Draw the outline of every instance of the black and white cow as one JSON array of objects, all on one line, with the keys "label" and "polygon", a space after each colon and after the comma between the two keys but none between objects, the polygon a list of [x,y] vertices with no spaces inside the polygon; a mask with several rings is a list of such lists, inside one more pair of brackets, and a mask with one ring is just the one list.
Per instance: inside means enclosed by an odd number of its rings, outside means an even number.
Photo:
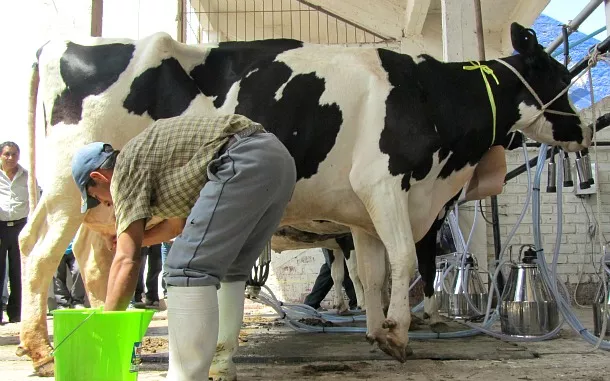
[{"label": "black and white cow", "polygon": [[[279,251],[297,248],[304,248],[323,247],[336,250],[336,260],[331,262],[331,274],[334,284],[342,284],[344,277],[343,257],[347,259],[348,270],[354,284],[359,306],[365,307],[365,301],[360,280],[356,270],[356,259],[352,252],[355,248],[349,227],[335,224],[327,221],[312,221],[311,223],[294,226],[281,227],[272,238],[272,243],[274,250]],[[418,270],[422,279],[424,295],[424,318],[428,319],[430,327],[434,332],[440,333],[448,331],[448,326],[440,318],[438,301],[434,296],[434,282],[436,274],[436,265],[437,243],[442,225],[449,213],[456,205],[461,193],[460,191],[446,203],[426,234],[416,244],[416,254],[418,265]],[[522,134],[518,132],[511,132],[503,140],[499,140],[497,144],[508,150],[513,150],[522,146],[523,140]],[[333,296],[333,304],[339,313],[346,312],[348,308],[342,296],[340,287],[335,287],[335,292]],[[386,283],[382,288],[382,304],[385,311],[389,306],[389,297]],[[421,325],[423,321],[418,321],[415,325]]]},{"label": "black and white cow", "polygon": [[[154,120],[183,114],[239,113],[255,120],[280,138],[296,161],[298,182],[281,224],[288,226],[321,219],[350,227],[354,238],[360,279],[363,283],[367,310],[367,339],[398,360],[404,361],[407,355],[408,329],[411,318],[407,291],[417,261],[415,243],[426,235],[442,207],[461,190],[490,146],[517,129],[536,141],[560,146],[571,152],[589,146],[593,131],[583,125],[564,93],[545,111],[523,84],[526,80],[544,103],[552,100],[571,82],[567,70],[543,51],[532,31],[513,23],[510,36],[518,55],[481,63],[492,69],[500,84],[489,78],[497,113],[494,119],[481,70],[464,70],[472,63],[443,63],[427,55],[411,56],[383,49],[323,46],[286,39],[187,46],[176,42],[163,33],[136,41],[124,39],[93,39],[51,42],[41,49],[33,83],[35,89],[39,72],[47,135],[45,143],[48,148],[41,165],[50,176],[44,187],[45,191],[23,231],[20,242],[29,279],[25,279],[20,354],[30,354],[36,368],[50,362],[50,348],[44,315],[47,286],[63,251],[78,230],[74,250],[83,266],[88,289],[99,301],[104,299],[110,253],[96,232],[112,234],[112,212],[101,205],[82,217],[79,211],[79,193],[70,176],[70,160],[75,149],[91,141],[106,141],[119,149]],[[392,289],[389,310],[384,316],[380,294],[386,276],[391,276]],[[386,275],[385,256],[390,262],[391,273]],[[521,80],[510,68],[524,76]]]}]

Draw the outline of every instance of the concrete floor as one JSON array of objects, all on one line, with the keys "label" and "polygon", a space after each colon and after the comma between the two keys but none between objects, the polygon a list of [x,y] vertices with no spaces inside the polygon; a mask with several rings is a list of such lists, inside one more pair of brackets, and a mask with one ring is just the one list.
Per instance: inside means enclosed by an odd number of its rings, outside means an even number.
[{"label": "concrete floor", "polygon": [[[240,380],[284,380],[305,379],[328,380],[382,380],[386,381],[411,380],[480,380],[493,381],[516,380],[586,380],[591,381],[610,380],[610,355],[602,350],[592,351],[593,347],[581,339],[566,325],[557,339],[538,343],[508,343],[485,336],[461,339],[412,341],[413,356],[404,364],[391,360],[382,352],[366,343],[362,334],[312,334],[298,333],[270,319],[249,316],[242,331],[240,349],[236,358]],[[31,363],[14,355],[18,341],[18,324],[8,324],[0,327],[0,380],[5,381],[35,380],[40,378],[32,375]],[[146,337],[159,343],[156,353],[145,354],[138,380],[163,380],[167,369],[167,354],[162,341],[166,340],[167,324],[161,312],[151,323]],[[591,326],[591,310],[581,309],[576,311],[585,326]],[[51,333],[52,319],[48,319]],[[454,323],[453,328],[459,327]]]}]

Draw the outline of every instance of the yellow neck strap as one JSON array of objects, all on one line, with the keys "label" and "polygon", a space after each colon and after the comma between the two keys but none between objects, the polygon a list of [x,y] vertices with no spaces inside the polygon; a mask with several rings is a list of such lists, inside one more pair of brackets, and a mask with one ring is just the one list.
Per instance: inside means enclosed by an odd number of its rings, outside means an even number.
[{"label": "yellow neck strap", "polygon": [[463,66],[463,70],[480,70],[486,87],[490,103],[492,114],[493,125],[492,136],[492,146],[495,142],[496,130],[496,107],[494,97],[488,80],[487,75],[492,76],[498,86],[499,82],[493,71],[489,66],[485,65],[481,65],[479,61],[470,61],[471,66]]}]

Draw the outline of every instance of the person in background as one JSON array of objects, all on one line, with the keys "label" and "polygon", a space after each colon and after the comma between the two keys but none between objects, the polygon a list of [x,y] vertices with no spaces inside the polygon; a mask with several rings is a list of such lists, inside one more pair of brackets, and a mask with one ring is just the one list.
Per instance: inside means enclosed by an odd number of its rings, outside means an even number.
[{"label": "person in background", "polygon": [[[80,272],[79,267],[72,250],[72,243],[71,241],[63,256],[58,267],[53,279],[53,287],[57,309],[66,309],[71,308],[78,309],[85,308],[85,300],[86,296],[84,284]],[[72,282],[72,287],[68,290],[68,270],[70,271]]]},{"label": "person in background", "polygon": [[[141,248],[141,263],[138,280],[133,301],[133,306],[136,308],[159,308],[158,280],[162,269],[161,244],[156,244],[150,246]],[[145,263],[148,262],[148,269],[146,279],[144,283],[144,277]],[[145,290],[145,284],[146,286],[146,293]]]},{"label": "person in background", "polygon": [[[0,308],[0,314],[2,310],[5,310],[8,303],[9,292],[8,291],[8,280],[9,276],[8,267],[5,272],[5,276],[3,285],[2,289],[2,293],[1,300],[2,305]],[[6,256],[6,260],[8,261],[8,256]]]},{"label": "person in background", "polygon": [[[164,269],[166,260],[172,245],[173,241],[173,238],[172,240],[164,242],[162,242],[161,247],[161,254],[162,268]],[[165,269],[164,271],[163,269],[162,282],[162,287],[163,291],[164,299],[167,299],[167,285],[165,281]]]},{"label": "person in background", "polygon": [[[322,265],[311,291],[305,298],[304,303],[317,310],[321,311],[326,310],[320,305],[334,284],[331,274],[331,264],[335,259],[333,255],[333,250],[322,248],[325,259],[325,261]],[[349,275],[347,265],[343,259],[344,271],[344,275],[343,286],[349,299],[349,307],[351,311],[357,309],[358,304],[353,283]]]},{"label": "person in background", "polygon": [[6,307],[0,304],[0,324],[3,319],[2,309],[6,309],[9,323],[21,322],[21,294],[22,290],[21,277],[21,261],[18,240],[18,236],[27,221],[27,216],[29,212],[28,175],[27,171],[19,164],[20,152],[19,146],[15,142],[8,141],[0,144],[0,285],[4,285],[5,278],[8,270],[8,282],[10,289]]}]

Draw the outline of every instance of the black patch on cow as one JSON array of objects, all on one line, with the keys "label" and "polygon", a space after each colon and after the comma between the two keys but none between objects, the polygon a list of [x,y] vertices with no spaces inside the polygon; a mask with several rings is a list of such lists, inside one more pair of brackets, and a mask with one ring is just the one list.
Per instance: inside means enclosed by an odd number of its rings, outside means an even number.
[{"label": "black patch on cow", "polygon": [[304,46],[301,41],[286,39],[269,40],[244,42],[221,42],[218,47],[212,49],[203,63],[193,68],[190,74],[196,81],[204,95],[217,97],[214,100],[214,105],[217,109],[224,104],[228,91],[234,83],[240,81],[252,70],[263,68],[271,64],[280,53]]},{"label": "black patch on cow", "polygon": [[351,250],[355,250],[355,247],[352,234],[351,233],[335,239],[335,240],[341,249],[346,259],[349,260],[351,255]]},{"label": "black patch on cow", "polygon": [[434,281],[436,274],[436,247],[437,249],[436,240],[437,234],[444,220],[435,220],[429,230],[423,238],[416,243],[416,253],[418,264],[418,270],[422,278],[424,285],[424,295],[427,297],[431,297],[434,293]]},{"label": "black patch on cow", "polygon": [[[582,129],[572,128],[569,127],[579,125],[580,122],[578,116],[569,116],[550,113],[545,113],[544,116],[547,120],[553,124],[553,139],[557,141],[566,142],[574,141],[580,143],[583,141],[583,134]],[[553,105],[549,107],[554,110]]]},{"label": "black patch on cow", "polygon": [[326,157],[334,145],[339,130],[342,123],[342,114],[337,104],[325,105],[319,105],[320,98],[325,89],[325,81],[314,73],[295,75],[283,88],[281,98],[276,101],[275,95],[279,88],[287,82],[292,73],[291,69],[283,63],[275,62],[242,79],[240,84],[241,90],[238,96],[238,103],[235,113],[244,115],[262,124],[266,130],[276,135],[291,153],[295,161],[297,172],[297,180],[310,177],[316,173],[319,165]]},{"label": "black patch on cow", "polygon": [[411,57],[383,49],[377,49],[383,68],[387,71],[390,84],[394,86],[386,100],[386,110],[385,125],[380,137],[380,150],[389,155],[389,172],[393,175],[403,174],[402,187],[406,192],[411,188],[409,183],[412,178],[416,180],[423,179],[432,167],[432,153],[439,149],[439,139],[432,122],[423,111],[423,107],[426,103],[426,94],[417,78],[416,65]]},{"label": "black patch on cow", "polygon": [[174,58],[169,58],[163,60],[159,66],[148,69],[136,78],[134,80],[131,86],[129,94],[125,100],[123,106],[130,112],[139,115],[143,115],[146,111],[153,120],[173,117],[180,115],[187,109],[192,101],[200,92],[197,86],[191,77],[187,74],[178,61]]},{"label": "black patch on cow", "polygon": [[60,72],[66,87],[55,99],[51,114],[51,126],[55,125],[61,122],[68,124],[76,124],[82,119],[83,101],[87,96],[100,94],[116,82],[120,75],[127,67],[133,55],[135,48],[134,44],[121,44],[117,43],[94,46],[85,46],[76,44],[68,41],[66,50],[60,60]]},{"label": "black patch on cow", "polygon": [[[228,91],[236,82],[240,82],[240,89],[235,113],[243,115],[263,125],[267,131],[275,134],[289,150],[295,160],[297,172],[297,179],[308,178],[317,173],[319,164],[324,160],[334,145],[342,120],[342,114],[337,104],[319,105],[320,98],[325,90],[325,80],[316,76],[315,72],[299,74],[291,78],[293,72],[285,63],[274,61],[280,53],[302,47],[303,43],[295,40],[280,39],[262,41],[221,43],[218,48],[211,49],[203,64],[196,66],[190,73],[202,93],[209,97],[214,97],[214,104],[216,108],[222,107],[225,102]],[[279,100],[275,99],[276,94],[283,85],[282,94]]]},{"label": "black patch on cow", "polygon": [[[464,63],[442,63],[426,55],[421,55],[422,61],[416,65],[411,57],[382,49],[378,49],[379,57],[393,87],[386,101],[386,118],[380,141],[380,150],[389,155],[389,170],[392,175],[403,175],[402,186],[405,191],[409,190],[409,180],[421,180],[431,171],[434,152],[438,151],[440,161],[451,155],[439,173],[439,178],[445,178],[469,164],[473,165],[477,163],[492,144],[492,115],[486,88],[479,71],[463,70]],[[490,81],[497,107],[496,130],[495,144],[505,144],[505,137],[509,127],[517,120],[517,110],[513,99],[499,92],[496,84]]]},{"label": "black patch on cow", "polygon": [[284,237],[296,242],[315,243],[325,241],[331,239],[340,239],[352,234],[348,233],[337,233],[321,234],[310,232],[305,231],[297,229],[291,226],[283,226],[277,230],[274,234],[279,237]]}]

